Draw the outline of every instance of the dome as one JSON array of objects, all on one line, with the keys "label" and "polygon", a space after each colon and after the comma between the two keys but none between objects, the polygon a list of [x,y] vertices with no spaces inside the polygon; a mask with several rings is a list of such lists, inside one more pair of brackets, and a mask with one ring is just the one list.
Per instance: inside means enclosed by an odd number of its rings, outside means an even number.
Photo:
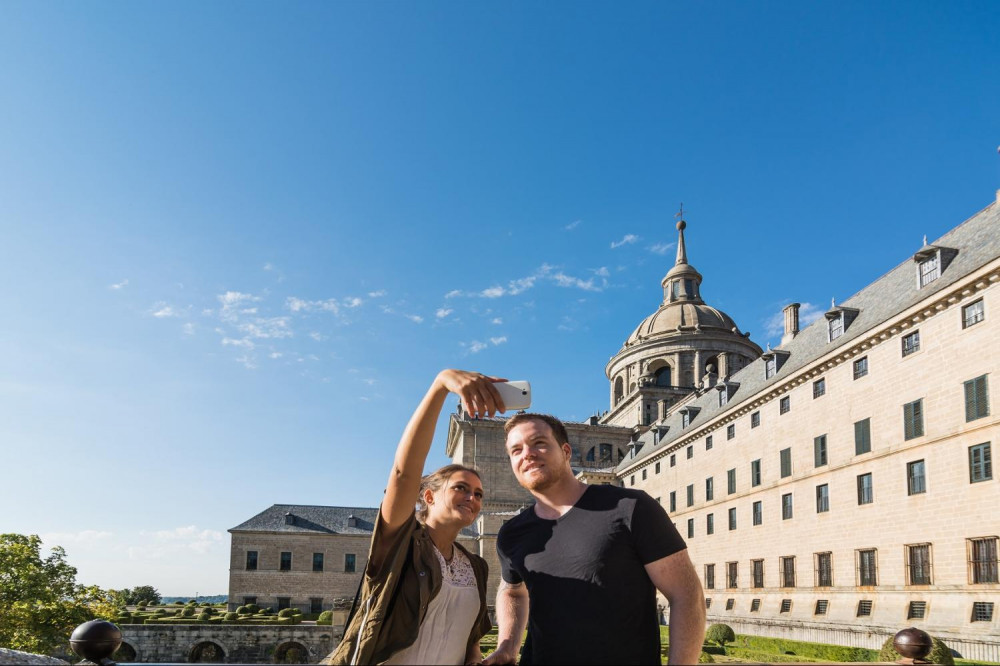
[{"label": "dome", "polygon": [[694,332],[722,332],[742,336],[732,318],[724,312],[703,303],[682,302],[665,303],[655,312],[644,319],[625,341],[625,347],[653,338],[672,335],[685,335]]}]

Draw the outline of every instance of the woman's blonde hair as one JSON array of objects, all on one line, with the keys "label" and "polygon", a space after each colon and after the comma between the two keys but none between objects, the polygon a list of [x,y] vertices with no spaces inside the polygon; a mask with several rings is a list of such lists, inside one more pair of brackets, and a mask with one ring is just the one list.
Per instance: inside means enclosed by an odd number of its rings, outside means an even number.
[{"label": "woman's blonde hair", "polygon": [[424,494],[427,489],[436,492],[442,488],[447,483],[449,478],[456,472],[463,471],[471,473],[482,479],[479,471],[474,468],[459,464],[450,464],[440,468],[432,473],[422,477],[416,505],[416,517],[419,522],[425,523],[428,513],[428,507],[424,498]]}]

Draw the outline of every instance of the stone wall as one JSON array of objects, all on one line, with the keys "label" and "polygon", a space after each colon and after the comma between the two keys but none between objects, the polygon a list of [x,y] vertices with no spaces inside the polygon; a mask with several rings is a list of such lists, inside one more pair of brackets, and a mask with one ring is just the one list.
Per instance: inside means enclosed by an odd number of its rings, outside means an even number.
[{"label": "stone wall", "polygon": [[316,663],[328,654],[338,645],[343,632],[343,626],[294,625],[290,626],[252,626],[195,624],[187,625],[127,625],[121,625],[124,653],[130,647],[135,653],[134,661],[140,663],[183,663],[212,660],[213,654],[220,663],[238,663],[253,664],[280,663],[290,649],[297,649],[303,658],[300,663]]}]

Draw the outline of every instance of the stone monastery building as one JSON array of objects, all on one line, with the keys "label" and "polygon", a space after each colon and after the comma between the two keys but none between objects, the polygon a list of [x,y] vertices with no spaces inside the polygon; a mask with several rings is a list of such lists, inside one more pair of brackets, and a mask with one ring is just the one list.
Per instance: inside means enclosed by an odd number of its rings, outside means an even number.
[{"label": "stone monastery building", "polygon": [[[965,658],[1000,661],[1000,486],[992,468],[993,445],[1000,440],[997,374],[1000,362],[1000,195],[996,201],[934,242],[926,242],[892,270],[800,331],[798,303],[785,307],[785,332],[779,347],[761,350],[729,316],[701,300],[702,275],[689,262],[681,220],[676,261],[662,280],[663,300],[634,330],[604,368],[609,384],[609,411],[584,423],[567,423],[577,476],[589,483],[613,483],[644,490],[663,504],[686,541],[704,586],[709,622],[726,622],[738,632],[875,648],[904,626],[917,626],[944,640]],[[376,510],[276,505],[233,530],[230,600],[313,610],[330,607],[334,598],[353,597],[363,567]],[[462,538],[492,564],[491,596],[500,580],[494,542],[500,525],[532,502],[511,473],[504,448],[503,419],[474,420],[459,411],[451,415],[446,450],[452,460],[480,468],[488,495],[482,516]]]}]

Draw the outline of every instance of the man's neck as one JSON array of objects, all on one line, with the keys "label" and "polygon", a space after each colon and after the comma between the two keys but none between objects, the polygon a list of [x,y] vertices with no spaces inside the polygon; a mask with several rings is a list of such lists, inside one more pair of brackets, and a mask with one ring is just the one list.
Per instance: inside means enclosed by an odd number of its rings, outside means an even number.
[{"label": "man's neck", "polygon": [[536,499],[535,512],[538,517],[549,520],[554,520],[566,514],[576,503],[584,493],[588,486],[574,477],[570,477],[538,492],[531,492]]}]

